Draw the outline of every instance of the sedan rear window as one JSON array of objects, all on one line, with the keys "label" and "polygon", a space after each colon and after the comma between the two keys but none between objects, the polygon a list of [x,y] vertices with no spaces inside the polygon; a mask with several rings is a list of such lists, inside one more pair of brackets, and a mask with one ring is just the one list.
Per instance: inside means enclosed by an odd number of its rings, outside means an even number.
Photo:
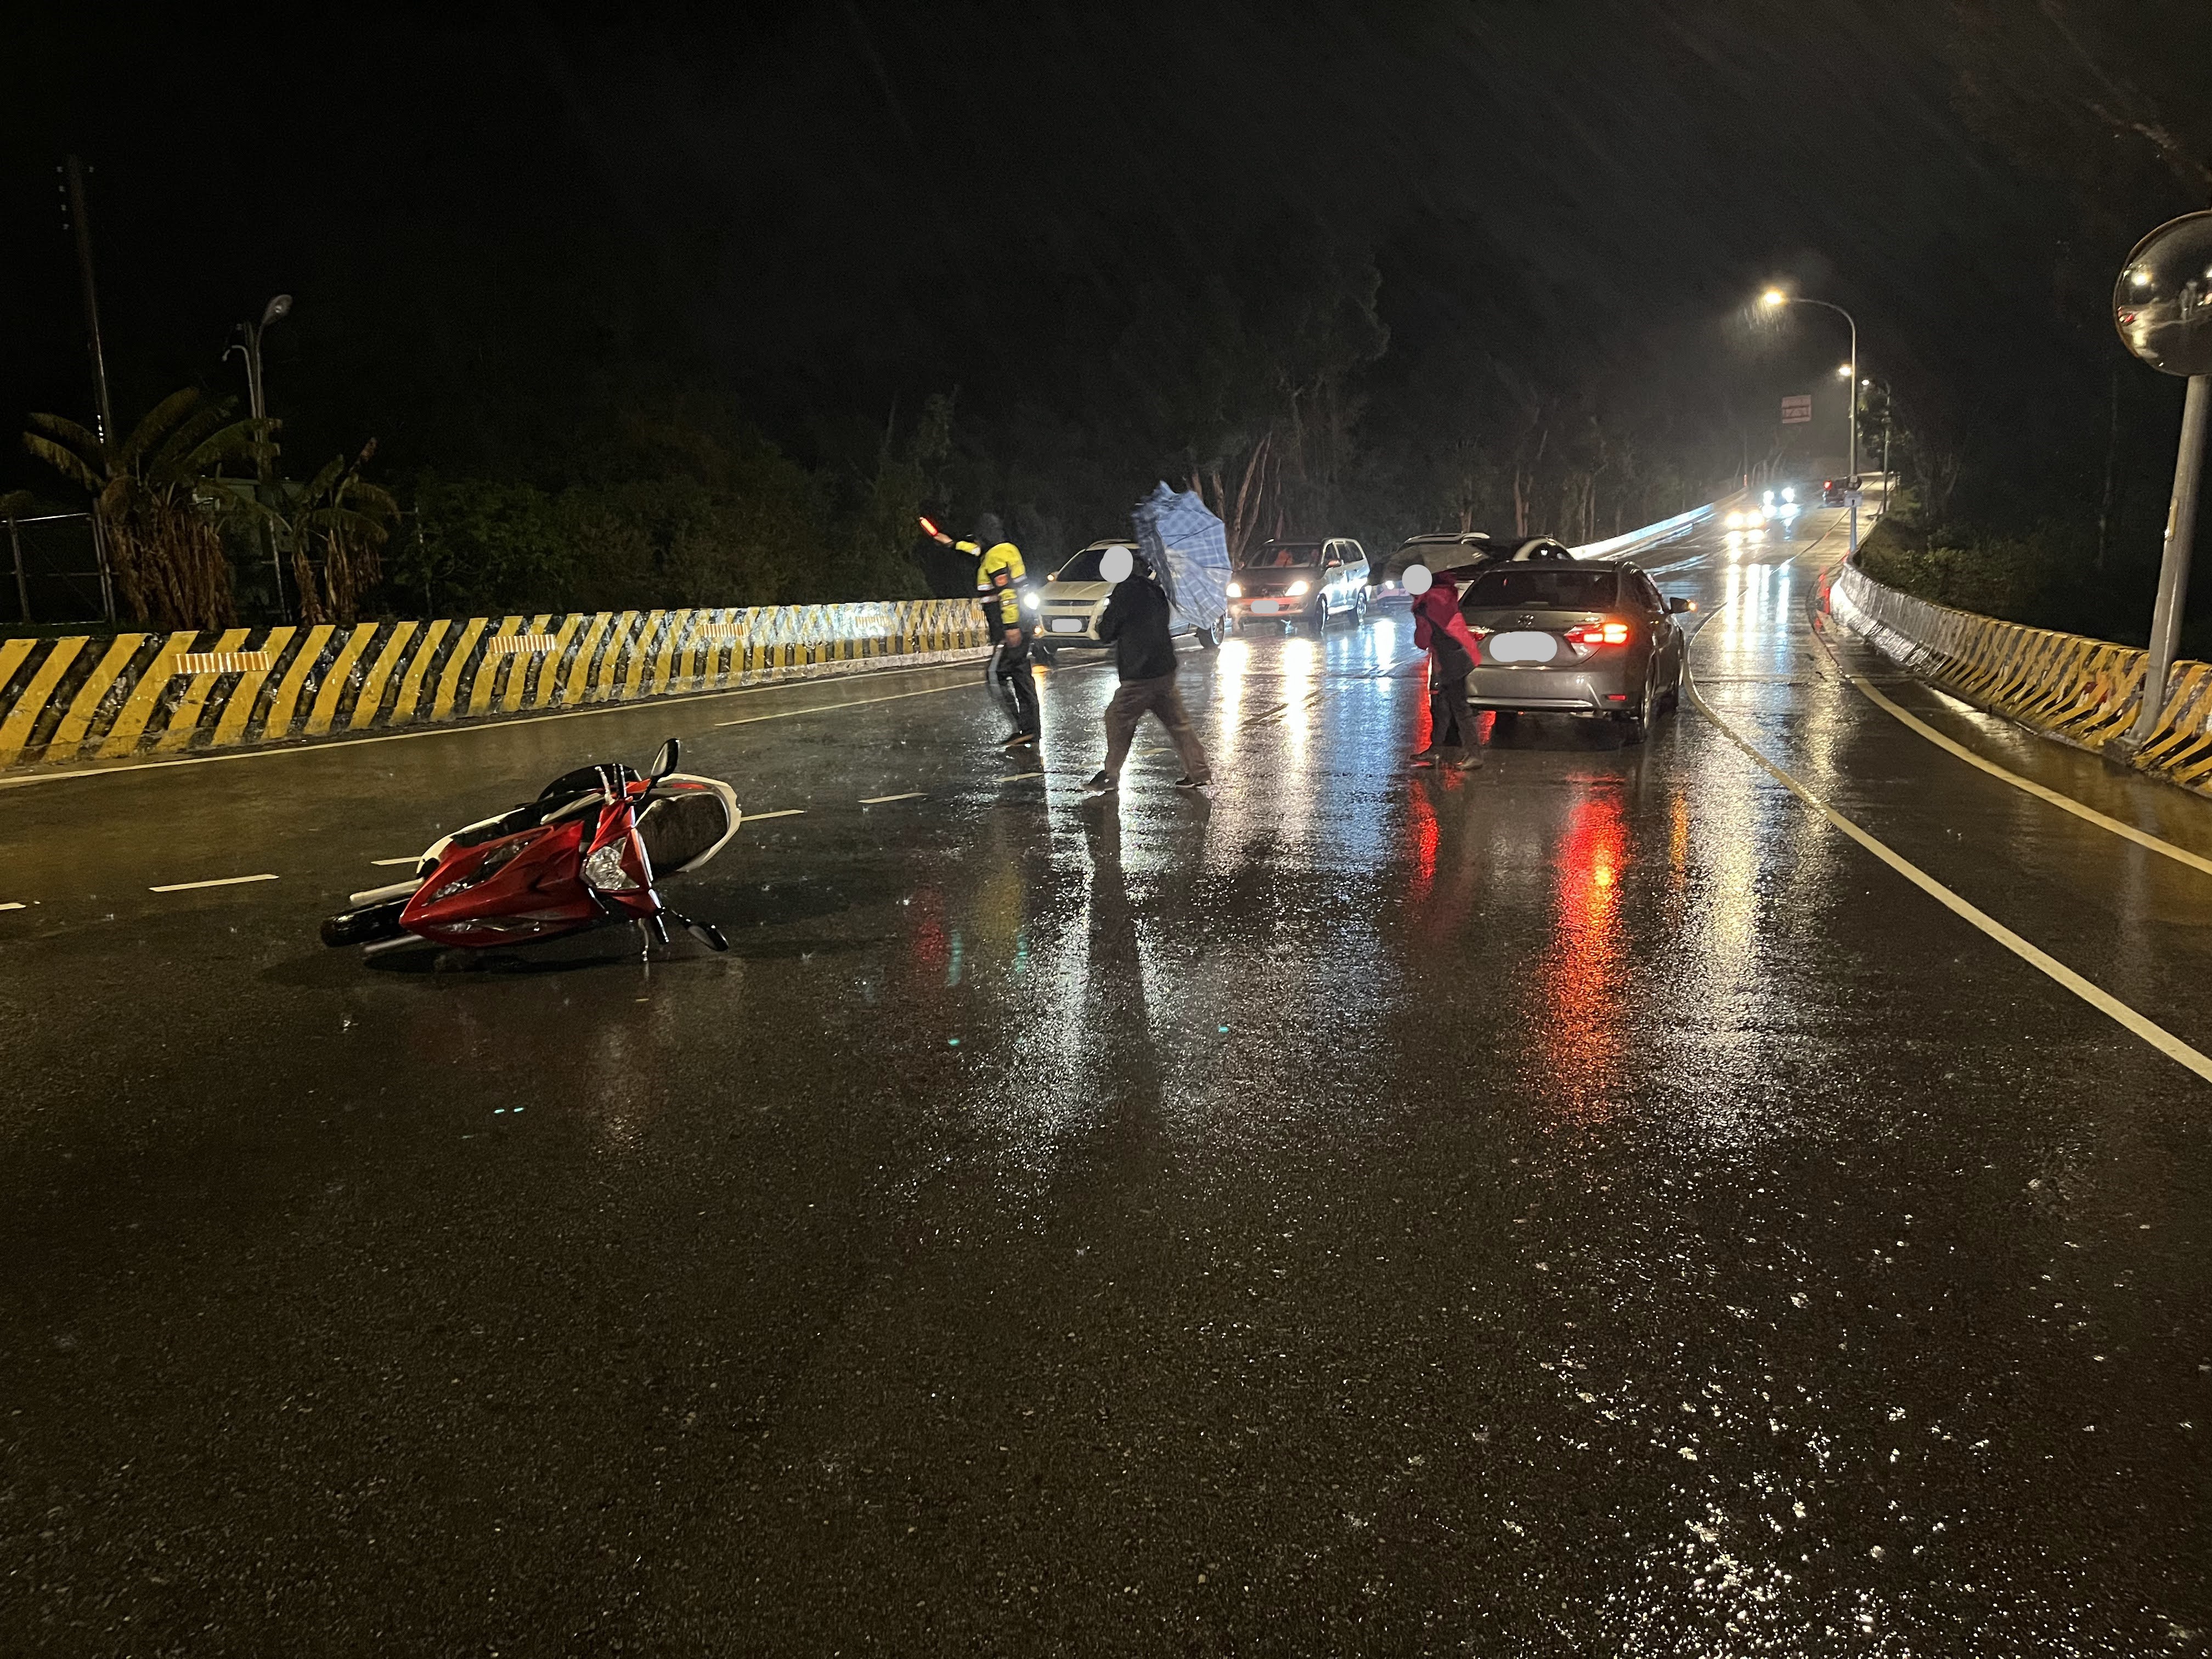
[{"label": "sedan rear window", "polygon": [[1524,564],[1491,568],[1477,577],[1462,597],[1462,605],[1468,607],[1601,610],[1615,604],[1618,574],[1612,569],[1565,568],[1556,565]]}]

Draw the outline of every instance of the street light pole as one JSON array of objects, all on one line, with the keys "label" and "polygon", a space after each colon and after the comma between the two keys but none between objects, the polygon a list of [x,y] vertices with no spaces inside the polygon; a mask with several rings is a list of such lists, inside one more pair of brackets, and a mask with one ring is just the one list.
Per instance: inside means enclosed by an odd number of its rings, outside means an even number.
[{"label": "street light pole", "polygon": [[1858,549],[1856,416],[1858,394],[1857,331],[1855,318],[1843,307],[1826,301],[1791,295],[1778,289],[1768,290],[1762,297],[1762,303],[1772,308],[1788,304],[1807,304],[1826,308],[1844,318],[1850,328],[1850,390],[1847,407],[1847,497],[1850,501],[1850,551],[1855,555]]},{"label": "street light pole", "polygon": [[[267,325],[287,316],[293,302],[290,295],[279,295],[269,300],[258,324],[243,323],[238,325],[244,343],[226,348],[224,357],[240,350],[244,357],[248,386],[250,415],[257,423],[266,418],[261,343]],[[289,622],[289,611],[285,599],[281,551],[270,536],[270,552],[279,619]],[[256,462],[259,483],[265,487],[271,482],[268,459],[264,452]]]}]

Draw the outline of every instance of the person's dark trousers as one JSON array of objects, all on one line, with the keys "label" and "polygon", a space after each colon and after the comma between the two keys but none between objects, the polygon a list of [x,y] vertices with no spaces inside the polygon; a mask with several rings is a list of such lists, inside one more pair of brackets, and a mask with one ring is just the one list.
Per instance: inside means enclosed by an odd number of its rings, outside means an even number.
[{"label": "person's dark trousers", "polygon": [[1030,668],[1028,635],[1024,633],[1015,644],[1007,644],[1002,637],[987,666],[986,678],[1006,704],[1017,732],[1034,737],[1041,734],[1041,716],[1033,674]]},{"label": "person's dark trousers", "polygon": [[1139,721],[1147,711],[1155,715],[1166,728],[1182,759],[1185,775],[1197,784],[1211,781],[1210,762],[1190,723],[1172,674],[1151,678],[1122,682],[1104,711],[1103,719],[1109,747],[1103,769],[1108,777],[1118,781]]},{"label": "person's dark trousers", "polygon": [[1473,714],[1468,700],[1465,675],[1438,674],[1432,680],[1430,702],[1431,727],[1430,743],[1433,749],[1455,748],[1472,752],[1476,737]]}]

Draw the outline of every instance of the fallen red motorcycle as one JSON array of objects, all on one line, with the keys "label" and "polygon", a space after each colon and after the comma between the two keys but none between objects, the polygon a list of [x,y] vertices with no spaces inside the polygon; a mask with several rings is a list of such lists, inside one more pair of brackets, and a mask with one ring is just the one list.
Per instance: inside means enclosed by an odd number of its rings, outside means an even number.
[{"label": "fallen red motorcycle", "polygon": [[620,763],[605,763],[573,770],[549,784],[536,799],[443,836],[426,850],[408,880],[349,896],[353,908],[323,921],[320,938],[331,947],[361,945],[370,956],[421,942],[474,949],[543,941],[614,923],[629,922],[665,944],[672,920],[713,951],[729,948],[720,930],[668,908],[658,884],[703,866],[731,840],[743,818],[732,788],[720,781],[678,773],[680,745],[672,738],[643,775]]}]

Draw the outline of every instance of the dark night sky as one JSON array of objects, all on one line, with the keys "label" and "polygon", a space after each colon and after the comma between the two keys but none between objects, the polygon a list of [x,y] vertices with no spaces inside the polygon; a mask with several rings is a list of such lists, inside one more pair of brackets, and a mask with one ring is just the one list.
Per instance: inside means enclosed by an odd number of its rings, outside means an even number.
[{"label": "dark night sky", "polygon": [[[1012,5],[867,5],[280,9],[55,8],[19,24],[6,133],[3,402],[82,414],[88,404],[70,247],[55,204],[52,164],[72,146],[90,158],[112,373],[126,410],[185,381],[237,389],[219,354],[231,325],[283,289],[298,309],[269,337],[272,404],[313,448],[379,434],[396,463],[526,467],[546,428],[641,381],[723,388],[789,445],[956,385],[969,411],[1111,398],[1096,363],[1152,285],[1268,293],[1269,264],[1343,250],[1376,261],[1393,348],[1371,394],[1383,398],[1492,335],[1557,374],[1664,380],[1694,422],[1806,385],[1841,357],[1842,332],[1801,310],[1781,337],[1746,329],[1743,301],[1778,276],[1858,311],[1867,363],[1954,421],[2100,385],[2112,349],[2096,294],[2067,295],[2062,266],[2110,273],[2141,228],[2197,204],[2141,155],[2115,164],[2105,222],[1963,118],[1954,14],[1930,0],[1677,3]],[[2116,0],[2096,10],[2116,40],[2130,12],[2154,23],[2212,9]],[[2051,68],[2024,60],[2008,94],[2031,120]],[[2136,41],[2130,74],[2172,58]]]}]

